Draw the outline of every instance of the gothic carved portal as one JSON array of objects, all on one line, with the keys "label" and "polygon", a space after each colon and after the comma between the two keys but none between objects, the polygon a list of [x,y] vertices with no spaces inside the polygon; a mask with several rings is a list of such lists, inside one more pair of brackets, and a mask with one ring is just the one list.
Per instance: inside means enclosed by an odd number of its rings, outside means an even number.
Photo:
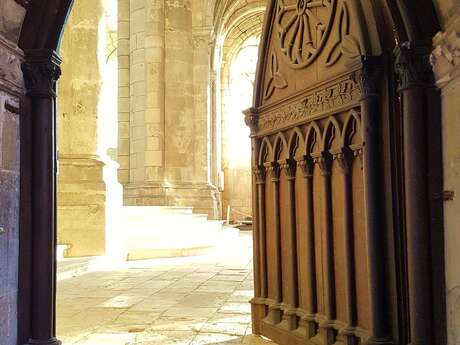
[{"label": "gothic carved portal", "polygon": [[[349,345],[432,344],[437,335],[429,321],[434,309],[429,296],[435,289],[430,279],[430,233],[427,183],[419,172],[427,170],[427,157],[423,147],[429,139],[423,136],[427,112],[436,110],[434,104],[421,108],[420,99],[435,100],[426,50],[420,43],[411,42],[385,47],[376,32],[389,29],[373,27],[382,22],[364,2],[343,0],[272,0],[269,6],[256,79],[254,106],[245,112],[247,125],[251,127],[255,227],[254,231],[255,297],[252,301],[253,331],[275,340],[279,345],[316,344],[320,345],[343,344]],[[396,151],[406,152],[405,160],[393,155],[390,145],[398,145]],[[391,113],[402,106],[404,123]],[[404,229],[398,228],[398,215],[406,220]],[[399,142],[398,133],[402,133],[405,141]],[[394,54],[394,64],[388,57]]]}]

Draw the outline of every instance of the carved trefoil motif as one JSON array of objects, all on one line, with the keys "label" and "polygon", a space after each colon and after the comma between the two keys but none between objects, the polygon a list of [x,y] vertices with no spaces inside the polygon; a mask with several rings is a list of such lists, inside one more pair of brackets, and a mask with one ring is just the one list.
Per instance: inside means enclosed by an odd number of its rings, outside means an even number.
[{"label": "carved trefoil motif", "polygon": [[278,60],[275,52],[272,52],[269,67],[269,77],[265,91],[264,98],[267,99],[272,95],[275,89],[282,89],[287,87],[287,82],[279,70]]}]

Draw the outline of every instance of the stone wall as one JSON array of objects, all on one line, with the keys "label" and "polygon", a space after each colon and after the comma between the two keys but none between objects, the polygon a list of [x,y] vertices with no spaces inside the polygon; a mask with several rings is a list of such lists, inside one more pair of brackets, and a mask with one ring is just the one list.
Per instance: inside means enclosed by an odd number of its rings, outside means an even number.
[{"label": "stone wall", "polygon": [[444,174],[444,187],[446,200],[444,206],[445,255],[446,268],[448,345],[460,345],[460,271],[458,267],[460,260],[460,227],[460,147],[458,137],[460,130],[460,1],[438,0],[436,4],[439,11],[439,17],[442,23],[443,31],[437,34],[433,40],[434,48],[432,59],[434,69],[438,84],[442,94],[442,123]]},{"label": "stone wall", "polygon": [[16,345],[17,337],[17,304],[18,282],[19,232],[19,167],[20,161],[19,148],[19,116],[20,102],[23,92],[22,73],[20,69],[20,65],[22,58],[22,53],[16,46],[24,13],[24,9],[12,0],[5,0],[0,2],[0,205],[0,339],[1,345]]}]

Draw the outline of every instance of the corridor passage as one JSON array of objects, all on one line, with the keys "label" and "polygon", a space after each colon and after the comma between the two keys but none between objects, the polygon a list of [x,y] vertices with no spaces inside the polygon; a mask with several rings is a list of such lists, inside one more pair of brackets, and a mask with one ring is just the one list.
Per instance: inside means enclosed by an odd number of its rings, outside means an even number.
[{"label": "corridor passage", "polygon": [[59,281],[58,286],[57,311],[57,335],[64,345],[178,345],[232,344],[269,345],[274,343],[252,335],[249,299],[253,296],[252,269],[252,233],[239,233],[241,234],[225,241],[212,253],[203,256],[135,261],[121,264],[111,269],[102,267],[79,276]]}]

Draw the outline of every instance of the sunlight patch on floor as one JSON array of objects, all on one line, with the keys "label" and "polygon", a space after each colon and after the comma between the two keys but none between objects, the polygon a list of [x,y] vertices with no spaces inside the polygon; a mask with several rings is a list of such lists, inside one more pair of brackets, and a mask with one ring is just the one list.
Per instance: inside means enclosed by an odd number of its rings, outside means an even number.
[{"label": "sunlight patch on floor", "polygon": [[57,333],[64,345],[167,345],[244,344],[257,345],[274,344],[266,340],[252,335],[249,299],[253,296],[252,269],[252,252],[251,233],[243,234],[238,237],[220,245],[214,252],[204,256],[173,258],[113,263],[101,262],[95,270],[79,276],[59,281],[58,286],[57,311]]}]

